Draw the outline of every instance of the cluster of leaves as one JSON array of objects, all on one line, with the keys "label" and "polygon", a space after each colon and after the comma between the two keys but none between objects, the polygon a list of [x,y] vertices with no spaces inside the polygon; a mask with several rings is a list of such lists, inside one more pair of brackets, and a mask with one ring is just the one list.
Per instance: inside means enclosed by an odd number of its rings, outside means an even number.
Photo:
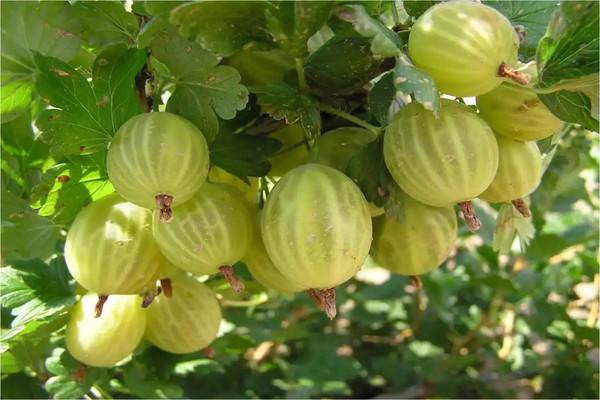
[{"label": "cluster of leaves", "polygon": [[[598,156],[589,153],[599,140],[578,127],[598,131],[598,3],[590,2],[486,1],[528,32],[519,52],[521,61],[538,61],[540,99],[560,118],[577,126],[539,144],[549,163],[540,187],[531,198],[533,221],[524,224],[506,208],[497,209],[475,202],[485,227],[476,237],[463,230],[457,252],[440,268],[423,277],[424,291],[414,290],[407,279],[370,267],[338,291],[339,316],[331,325],[304,294],[292,298],[265,290],[239,265],[248,290],[234,295],[218,278],[207,281],[222,298],[226,321],[214,347],[215,359],[199,354],[176,356],[142,343],[129,363],[110,369],[84,368],[65,351],[63,333],[69,308],[76,300],[75,287],[61,256],[66,229],[83,206],[113,191],[105,169],[105,156],[112,137],[124,121],[141,112],[164,110],[182,115],[199,127],[209,143],[212,163],[243,179],[265,176],[282,144],[268,135],[283,124],[299,123],[308,141],[336,127],[359,124],[380,134],[408,95],[436,113],[440,96],[433,80],[412,65],[405,48],[411,23],[436,1],[194,2],[136,1],[129,12],[122,2],[2,2],[2,98],[2,260],[1,278],[2,332],[2,398],[110,396],[152,398],[205,397],[365,397],[394,392],[407,396],[478,397],[597,397],[598,293],[589,294],[597,285],[597,189],[589,186],[597,180]],[[381,158],[381,139],[359,150],[346,169],[368,198],[394,218],[402,219],[401,197]],[[261,72],[257,81],[239,60],[252,53],[278,54],[279,73]],[[529,247],[526,255],[512,246],[516,236]]]}]

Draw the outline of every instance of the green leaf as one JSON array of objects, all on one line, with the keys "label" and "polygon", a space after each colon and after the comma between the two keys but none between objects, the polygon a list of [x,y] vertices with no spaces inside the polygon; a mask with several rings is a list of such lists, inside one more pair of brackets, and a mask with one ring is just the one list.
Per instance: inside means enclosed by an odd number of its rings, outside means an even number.
[{"label": "green leaf", "polygon": [[82,35],[87,44],[93,47],[104,47],[111,44],[123,42],[131,46],[138,31],[138,22],[135,16],[126,10],[122,1],[79,1],[74,3],[73,7],[74,15],[82,21],[83,30]]},{"label": "green leaf", "polygon": [[265,49],[273,47],[273,39],[268,31],[264,13],[268,9],[274,12],[274,7],[266,1],[230,2],[225,6],[217,5],[218,3],[208,2],[196,2],[182,5],[171,12],[170,23],[181,26],[180,32],[183,36],[192,37],[204,48],[219,56],[228,57],[240,52],[246,47],[256,45]]},{"label": "green leaf", "polygon": [[535,58],[538,43],[546,32],[546,29],[554,11],[558,9],[559,3],[556,1],[483,1],[482,3],[496,9],[505,15],[514,26],[523,26],[526,30],[526,35],[524,40],[519,47],[519,53],[521,56],[521,61],[526,62]]},{"label": "green leaf", "polygon": [[2,217],[2,249],[4,257],[13,258],[38,258],[45,259],[54,254],[56,243],[61,237],[60,226],[56,225],[48,219],[38,215],[30,208],[28,202],[9,192],[2,190],[2,197],[1,209]]},{"label": "green leaf", "polygon": [[33,87],[33,75],[36,68],[33,55],[36,51],[44,55],[58,58],[64,61],[71,61],[79,51],[81,40],[78,36],[80,29],[79,22],[72,17],[71,7],[68,2],[3,2],[1,16],[1,30],[2,34],[1,61],[2,66],[1,79],[2,84],[0,108],[3,117],[7,114],[29,107],[32,99]]},{"label": "green leaf", "polygon": [[307,40],[320,29],[329,18],[331,7],[331,1],[302,1],[300,2],[280,2],[275,10],[266,10],[266,17],[267,25],[280,48],[284,50],[290,55],[296,58],[303,58],[307,53]]},{"label": "green leaf", "polygon": [[83,75],[62,61],[37,54],[35,58],[39,71],[36,75],[36,90],[47,102],[55,108],[42,111],[37,118],[36,125],[43,132],[41,137],[52,145],[52,154],[87,154],[106,149],[112,137],[124,122],[143,110],[137,100],[134,87],[134,78],[142,68],[147,56],[143,50],[128,49],[123,43],[106,48],[95,60],[91,85]]},{"label": "green leaf", "polygon": [[228,66],[218,66],[219,60],[215,55],[203,49],[197,44],[179,35],[174,28],[158,35],[152,42],[152,53],[156,59],[165,64],[174,76],[176,87],[167,104],[166,110],[181,115],[191,121],[200,128],[209,142],[215,138],[219,130],[217,115],[223,119],[228,120],[234,118],[238,110],[243,110],[248,102],[248,90],[240,82],[241,77],[235,68]]},{"label": "green leaf", "polygon": [[372,115],[379,121],[382,126],[386,126],[389,118],[390,107],[396,95],[396,88],[394,82],[394,72],[387,72],[374,84],[369,96],[369,104]]},{"label": "green leaf", "polygon": [[394,82],[398,91],[406,95],[413,94],[416,101],[422,104],[426,110],[432,111],[436,116],[439,112],[439,92],[432,77],[414,66],[406,54],[402,53],[397,60],[394,72]]},{"label": "green leaf", "polygon": [[108,180],[105,164],[106,150],[92,155],[75,157],[68,162],[57,164],[43,173],[41,183],[33,188],[31,199],[31,207],[39,209],[38,214],[42,216],[52,216],[55,223],[68,225],[74,218],[82,207],[104,196],[114,192],[114,188]]},{"label": "green leaf", "polygon": [[[2,399],[39,399],[48,397],[48,393],[44,391],[40,383],[39,378],[34,377],[25,373],[12,374],[8,369],[8,365],[5,362],[4,354],[3,353],[2,364],[2,368],[3,374],[1,383],[2,387]],[[7,377],[4,373],[10,374]]]},{"label": "green leaf", "polygon": [[153,399],[158,399],[183,398],[183,389],[178,385],[161,380],[156,376],[151,374],[149,366],[138,362],[131,362],[126,365],[123,372],[124,382],[127,388],[140,398]]},{"label": "green leaf", "polygon": [[317,100],[311,96],[306,94],[301,94],[298,89],[283,82],[277,82],[265,86],[257,87],[251,87],[252,92],[256,94],[258,104],[265,106],[266,112],[276,120],[285,119],[287,125],[300,122],[308,138],[315,138],[321,133],[321,118]]},{"label": "green leaf", "polygon": [[56,347],[51,357],[47,358],[45,364],[46,368],[50,373],[55,374],[44,383],[45,389],[57,399],[80,399],[86,396],[93,384],[105,378],[108,369],[102,368],[98,368],[86,367],[74,358],[64,348]]},{"label": "green leaf", "polygon": [[269,171],[271,167],[268,158],[274,154],[280,149],[282,144],[277,140],[264,136],[252,136],[244,134],[227,134],[220,134],[209,146],[211,162],[219,167],[249,183],[247,176],[265,176]]},{"label": "green leaf", "polygon": [[368,38],[360,37],[334,36],[304,60],[304,70],[307,82],[311,88],[330,93],[351,93],[374,77],[382,60],[374,57],[370,50],[371,42]]},{"label": "green leaf", "polygon": [[515,239],[518,237],[522,252],[524,253],[531,240],[535,235],[535,230],[531,218],[525,218],[515,208],[511,203],[502,203],[496,219],[495,229],[493,239],[493,249],[503,255],[508,255],[510,252]]},{"label": "green leaf", "polygon": [[395,57],[400,54],[403,43],[399,36],[377,20],[370,16],[362,5],[350,5],[341,7],[336,10],[336,15],[343,20],[352,23],[355,30],[363,36],[372,39],[370,50],[374,57],[379,58]]},{"label": "green leaf", "polygon": [[600,37],[597,29],[599,21],[599,7],[597,2],[588,2],[574,1],[572,2],[563,2],[560,9],[550,23],[545,37],[540,41],[536,58],[538,66],[538,86],[541,90],[540,98],[550,108],[553,113],[563,120],[582,124],[589,129],[598,131],[598,74],[600,63]]},{"label": "green leaf", "polygon": [[54,314],[75,303],[76,299],[72,292],[62,284],[58,269],[62,266],[55,264],[49,266],[37,258],[28,260],[18,260],[0,270],[0,288],[2,292],[0,299],[4,307],[12,308],[12,314],[17,317],[11,322],[13,327]]},{"label": "green leaf", "polygon": [[407,14],[415,20],[421,16],[428,9],[441,1],[442,0],[403,0],[402,4]]}]

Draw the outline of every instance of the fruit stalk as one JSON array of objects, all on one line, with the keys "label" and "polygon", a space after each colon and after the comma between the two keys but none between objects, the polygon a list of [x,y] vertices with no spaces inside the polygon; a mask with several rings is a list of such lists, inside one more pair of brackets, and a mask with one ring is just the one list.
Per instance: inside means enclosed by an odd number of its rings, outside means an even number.
[{"label": "fruit stalk", "polygon": [[159,208],[160,212],[160,222],[170,224],[173,220],[173,215],[171,206],[172,206],[173,197],[169,195],[164,194],[160,194],[155,196],[156,203]]},{"label": "fruit stalk", "polygon": [[334,319],[337,313],[335,299],[335,288],[329,288],[327,289],[322,289],[320,292],[320,299],[322,302],[326,313],[330,320]]},{"label": "fruit stalk", "polygon": [[99,318],[102,314],[103,307],[106,302],[108,299],[108,295],[98,295],[98,300],[95,306],[95,312],[94,316],[95,318]]},{"label": "fruit stalk", "polygon": [[306,291],[308,294],[314,301],[317,305],[318,307],[321,311],[325,311],[325,307],[322,300],[316,292],[315,289],[309,289]]},{"label": "fruit stalk", "polygon": [[231,265],[223,265],[218,268],[227,281],[230,285],[234,291],[239,292],[244,290],[245,286],[242,280],[236,276]]},{"label": "fruit stalk", "polygon": [[531,217],[531,213],[529,208],[525,201],[523,199],[519,198],[511,201],[516,210],[520,212],[523,216],[523,217],[527,218]]},{"label": "fruit stalk", "polygon": [[471,201],[466,201],[458,204],[460,206],[463,217],[466,223],[469,230],[474,233],[481,228],[482,224],[480,220],[476,216],[474,211],[473,206]]},{"label": "fruit stalk", "polygon": [[172,296],[172,290],[171,279],[167,278],[160,280],[160,286],[166,297],[171,298]]}]

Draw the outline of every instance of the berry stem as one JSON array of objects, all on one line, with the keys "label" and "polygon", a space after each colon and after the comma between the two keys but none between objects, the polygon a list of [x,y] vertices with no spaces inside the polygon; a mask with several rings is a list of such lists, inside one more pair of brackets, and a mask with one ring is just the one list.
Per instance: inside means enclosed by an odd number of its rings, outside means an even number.
[{"label": "berry stem", "polygon": [[245,286],[242,280],[236,276],[231,265],[223,265],[218,268],[227,281],[230,285],[234,291],[239,292],[244,290]]},{"label": "berry stem", "polygon": [[373,132],[379,136],[381,129],[374,126],[361,119],[350,114],[346,112],[327,105],[320,105],[319,108],[322,111],[329,114],[338,116],[339,117],[345,119]]},{"label": "berry stem", "polygon": [[211,359],[215,357],[216,354],[214,350],[210,347],[207,347],[201,350],[207,355],[207,357],[211,358]]},{"label": "berry stem", "polygon": [[522,73],[514,69],[508,65],[502,62],[498,70],[498,76],[508,78],[517,83],[521,85],[528,85],[530,80],[530,75]]},{"label": "berry stem", "polygon": [[170,278],[165,278],[160,280],[160,286],[162,289],[162,290],[167,298],[171,298],[172,296],[172,287]]},{"label": "berry stem", "polygon": [[520,212],[523,216],[523,217],[527,218],[531,217],[531,213],[529,208],[525,201],[523,199],[519,198],[511,201],[516,210]]},{"label": "berry stem", "polygon": [[325,307],[322,300],[316,292],[316,290],[314,289],[309,289],[306,291],[311,298],[312,298],[317,305],[318,307],[321,311],[325,311]]},{"label": "berry stem", "polygon": [[306,92],[308,91],[308,87],[304,73],[303,62],[301,58],[297,58],[295,59],[295,63],[298,79],[298,84],[299,88],[302,92]]},{"label": "berry stem", "polygon": [[463,216],[468,228],[471,232],[475,232],[481,228],[482,224],[480,220],[476,216],[474,211],[473,206],[471,201],[466,201],[458,203],[461,209]]},{"label": "berry stem", "polygon": [[325,311],[330,320],[334,319],[337,313],[335,299],[335,288],[329,288],[327,289],[322,289],[320,292],[320,298],[323,303]]},{"label": "berry stem", "polygon": [[155,198],[156,203],[160,210],[160,219],[159,217],[160,222],[170,224],[173,220],[173,215],[171,206],[172,206],[173,197],[169,195],[165,194],[157,194]]},{"label": "berry stem", "polygon": [[94,318],[98,318],[102,315],[103,307],[105,303],[108,299],[108,295],[98,295],[98,300],[95,306],[95,313]]},{"label": "berry stem", "polygon": [[421,290],[422,288],[422,283],[419,276],[415,275],[410,275],[409,277],[413,286],[416,290]]}]

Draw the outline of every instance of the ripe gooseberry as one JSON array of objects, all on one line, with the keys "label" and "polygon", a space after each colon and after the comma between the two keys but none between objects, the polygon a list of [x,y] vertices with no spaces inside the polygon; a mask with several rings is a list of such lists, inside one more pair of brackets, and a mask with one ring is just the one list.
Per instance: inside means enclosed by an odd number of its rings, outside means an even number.
[{"label": "ripe gooseberry", "polygon": [[180,216],[171,224],[159,224],[159,215],[155,211],[153,229],[156,240],[163,254],[180,269],[196,274],[213,274],[220,271],[236,291],[241,291],[244,287],[243,283],[233,274],[232,265],[243,257],[249,248],[252,237],[252,224],[249,207],[241,192],[234,187],[226,184],[206,182],[190,200],[174,209]]},{"label": "ripe gooseberry", "polygon": [[501,84],[505,77],[510,77],[521,83],[527,83],[527,77],[510,68],[517,62],[519,38],[509,20],[498,11],[481,3],[454,1],[439,3],[431,7],[417,19],[411,29],[408,44],[409,56],[416,66],[433,77],[441,92],[461,97],[478,96],[490,91]]},{"label": "ripe gooseberry", "polygon": [[110,145],[107,156],[107,168],[109,179],[119,194],[127,200],[139,206],[151,209],[158,207],[161,211],[160,221],[168,223],[172,220],[171,206],[182,204],[192,197],[206,179],[209,166],[209,156],[207,143],[201,131],[189,121],[180,116],[165,112],[153,112],[137,115],[129,120],[119,128]]},{"label": "ripe gooseberry", "polygon": [[362,265],[368,254],[372,236],[372,224],[368,206],[365,197],[351,179],[336,169],[318,164],[309,163],[295,168],[282,177],[266,199],[261,224],[264,244],[268,254],[276,267],[287,279],[307,288],[321,289],[321,294],[329,318],[335,318],[335,287],[351,278]]},{"label": "ripe gooseberry", "polygon": [[145,333],[146,338],[156,346],[165,351],[179,354],[196,352],[210,345],[217,335],[222,317],[220,306],[213,292],[205,285],[181,272],[171,278],[173,290],[173,297],[158,296],[147,309],[147,321]]},{"label": "ripe gooseberry", "polygon": [[132,353],[138,345],[143,337],[146,324],[146,310],[139,306],[139,297],[132,295],[121,295],[111,296],[104,305],[104,311],[101,316],[96,317],[95,307],[97,295],[93,293],[88,293],[81,297],[70,312],[70,316],[66,328],[65,337],[67,348],[73,357],[85,364],[96,367],[111,367]]},{"label": "ripe gooseberry", "polygon": [[441,98],[441,110],[438,118],[419,103],[415,102],[410,103],[396,113],[389,125],[384,138],[383,151],[385,162],[393,178],[403,191],[415,199],[425,204],[436,207],[445,207],[459,203],[470,231],[476,231],[481,225],[474,215],[470,201],[484,191],[491,183],[498,168],[498,146],[492,130],[483,119],[467,106],[458,102]]}]

